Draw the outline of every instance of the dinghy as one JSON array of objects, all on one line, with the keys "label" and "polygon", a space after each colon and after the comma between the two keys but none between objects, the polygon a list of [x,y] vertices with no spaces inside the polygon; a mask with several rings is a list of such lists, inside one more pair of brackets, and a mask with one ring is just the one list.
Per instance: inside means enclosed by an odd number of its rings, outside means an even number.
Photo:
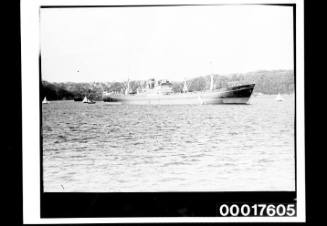
[{"label": "dinghy", "polygon": [[86,103],[91,104],[95,104],[96,102],[92,100],[88,100],[88,102]]},{"label": "dinghy", "polygon": [[89,99],[85,96],[82,102],[84,103],[91,104],[95,104],[96,102],[92,100]]},{"label": "dinghy", "polygon": [[85,103],[89,102],[88,101],[88,98],[85,96],[82,102]]},{"label": "dinghy", "polygon": [[49,104],[50,103],[46,98],[45,96],[42,102],[42,104]]},{"label": "dinghy", "polygon": [[284,99],[278,92],[278,94],[275,99],[277,101],[284,101]]}]

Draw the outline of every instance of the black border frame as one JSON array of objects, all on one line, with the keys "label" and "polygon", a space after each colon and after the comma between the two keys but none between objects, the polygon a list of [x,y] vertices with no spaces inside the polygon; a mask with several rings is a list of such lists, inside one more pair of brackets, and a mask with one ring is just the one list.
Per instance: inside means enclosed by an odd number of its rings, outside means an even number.
[{"label": "black border frame", "polygon": [[[294,139],[295,182],[295,191],[281,191],[235,192],[127,192],[109,192],[91,193],[81,192],[76,193],[70,192],[44,192],[43,181],[43,170],[42,105],[41,101],[39,106],[40,116],[40,188],[40,196],[41,218],[74,218],[115,217],[217,217],[217,212],[216,208],[218,203],[245,203],[249,204],[262,203],[266,203],[277,204],[281,203],[290,204],[296,204],[297,186],[297,174],[296,155],[297,151],[296,142],[297,135],[296,134],[296,4],[236,4],[239,5],[257,5],[274,6],[293,7],[293,35],[294,75],[295,107]],[[58,6],[52,5],[40,6],[39,11],[43,8],[98,8],[127,7],[172,7],[195,6],[212,6],[231,5],[229,4],[174,4],[154,5],[151,4],[147,5],[82,5],[76,6],[72,5]],[[41,56],[41,49],[39,49],[39,87],[41,92],[42,79]]]}]

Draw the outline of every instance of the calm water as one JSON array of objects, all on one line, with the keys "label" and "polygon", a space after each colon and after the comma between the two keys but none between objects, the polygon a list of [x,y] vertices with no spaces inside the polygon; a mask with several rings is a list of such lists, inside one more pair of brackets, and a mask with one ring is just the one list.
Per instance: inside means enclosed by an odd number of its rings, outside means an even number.
[{"label": "calm water", "polygon": [[273,96],[252,97],[249,105],[134,106],[130,105],[113,105],[101,102],[91,105],[70,101],[55,101],[43,106],[43,148],[44,188],[46,192],[69,191],[85,192],[166,191],[212,191],[277,190],[294,190],[294,95],[284,96],[285,102],[276,102]]}]

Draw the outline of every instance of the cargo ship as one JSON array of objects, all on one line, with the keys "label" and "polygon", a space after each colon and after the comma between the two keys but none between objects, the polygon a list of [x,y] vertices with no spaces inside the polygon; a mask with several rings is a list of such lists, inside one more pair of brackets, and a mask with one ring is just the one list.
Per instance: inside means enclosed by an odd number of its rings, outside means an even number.
[{"label": "cargo ship", "polygon": [[186,81],[184,83],[183,92],[179,93],[174,93],[172,89],[172,84],[167,80],[160,80],[156,81],[153,79],[149,79],[144,90],[139,89],[135,92],[130,92],[129,82],[127,83],[127,87],[124,94],[111,92],[103,92],[103,101],[108,102],[126,104],[149,105],[168,105],[191,104],[204,104],[202,105],[211,104],[247,104],[255,87],[255,83],[247,84],[239,84],[220,89],[214,89],[213,82],[213,76],[211,76],[210,90],[204,91],[189,92],[187,88]]}]

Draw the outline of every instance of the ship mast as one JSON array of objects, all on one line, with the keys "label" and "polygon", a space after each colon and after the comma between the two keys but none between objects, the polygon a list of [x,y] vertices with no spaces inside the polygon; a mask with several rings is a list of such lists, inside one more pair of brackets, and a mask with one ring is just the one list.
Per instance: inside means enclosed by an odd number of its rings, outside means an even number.
[{"label": "ship mast", "polygon": [[210,90],[213,91],[214,87],[214,76],[212,73],[210,76]]},{"label": "ship mast", "polygon": [[184,93],[188,92],[188,87],[187,86],[186,79],[184,79],[184,83],[183,90]]},{"label": "ship mast", "polygon": [[213,68],[213,64],[212,63],[214,62],[210,61],[209,63],[210,63],[212,74],[210,76],[210,90],[213,91],[214,89],[214,79]]},{"label": "ship mast", "polygon": [[125,95],[128,95],[129,93],[130,85],[130,81],[128,77],[127,86],[127,87],[125,91]]}]

